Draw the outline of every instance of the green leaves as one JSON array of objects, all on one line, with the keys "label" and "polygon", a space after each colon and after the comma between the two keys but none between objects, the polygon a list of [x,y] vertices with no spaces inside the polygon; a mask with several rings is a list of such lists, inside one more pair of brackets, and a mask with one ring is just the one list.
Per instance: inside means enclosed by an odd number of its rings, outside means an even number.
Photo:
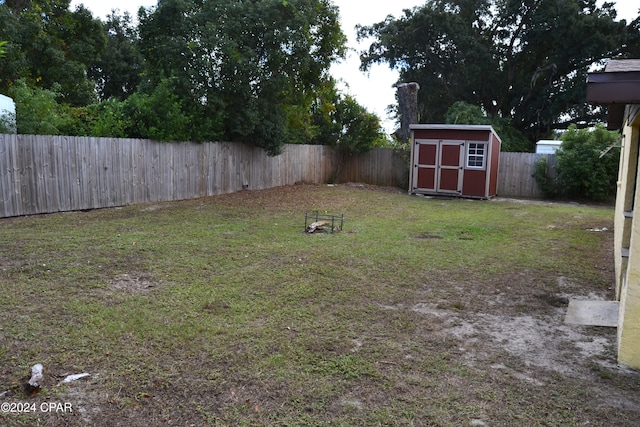
[{"label": "green leaves", "polygon": [[108,16],[104,25],[107,41],[105,49],[99,60],[89,67],[88,74],[97,84],[97,91],[101,100],[106,100],[112,97],[121,100],[125,99],[136,91],[142,79],[141,77],[143,70],[142,57],[137,47],[138,36],[137,30],[133,25],[130,14],[126,13],[121,16],[113,13]]},{"label": "green leaves", "polygon": [[[339,94],[329,75],[330,64],[346,53],[346,38],[340,27],[338,10],[330,0],[161,0],[156,7],[138,10],[139,25],[134,27],[130,16],[112,13],[103,24],[81,5],[71,13],[68,0],[30,1],[26,8],[0,2],[0,27],[3,39],[7,39],[5,60],[0,61],[0,93],[20,83],[16,100],[18,116],[18,131],[38,132],[46,126],[46,133],[197,141],[227,140],[244,142],[263,148],[270,154],[278,154],[286,143],[324,143],[361,151],[381,142],[379,120],[351,99]],[[37,104],[49,106],[38,124]]]},{"label": "green leaves", "polygon": [[456,101],[445,114],[445,123],[450,124],[492,125],[502,140],[501,151],[520,152],[524,152],[531,151],[531,144],[521,132],[511,125],[511,119],[494,116],[490,117],[477,105],[471,105],[463,101]]},{"label": "green leaves", "polygon": [[46,89],[30,87],[25,80],[22,79],[15,82],[8,93],[14,100],[16,104],[16,125],[18,133],[25,134],[59,135],[70,119],[69,110],[55,101],[59,94],[59,87],[50,90]]},{"label": "green leaves", "polygon": [[617,146],[621,136],[617,132],[607,131],[603,125],[598,125],[591,129],[578,129],[572,125],[562,138],[563,142],[561,148],[556,154],[558,163],[558,176],[557,181],[562,193],[569,196],[586,198],[599,201],[615,195],[620,151],[619,147],[611,149],[605,153],[608,148]]},{"label": "green leaves", "polygon": [[308,115],[312,97],[308,95],[317,90],[326,78],[331,62],[343,54],[345,38],[339,27],[337,9],[326,0],[271,0],[255,2],[219,1],[165,0],[155,10],[142,16],[140,26],[141,50],[147,62],[151,81],[155,84],[162,78],[170,77],[176,81],[177,96],[188,99],[186,105],[200,105],[211,111],[221,108],[225,111],[223,125],[225,137],[232,140],[248,142],[264,148],[271,154],[277,154],[293,133],[287,127],[292,106],[305,104]]},{"label": "green leaves", "polygon": [[551,176],[547,168],[546,160],[542,160],[537,163],[535,177],[547,197],[556,197],[602,201],[615,196],[620,152],[619,143],[620,137],[618,133],[613,131],[607,131],[603,125],[597,125],[591,129],[579,129],[572,125],[563,135],[561,149],[556,152],[557,164],[556,177]]},{"label": "green leaves", "polygon": [[342,154],[349,154],[365,152],[377,146],[382,146],[386,144],[386,138],[382,132],[378,117],[374,114],[370,113],[351,96],[343,96],[337,92],[333,81],[327,83],[313,104],[311,142],[316,144],[336,146]]},{"label": "green leaves", "polygon": [[[2,36],[8,43],[7,56],[5,61],[0,62],[0,92],[6,92],[18,79],[27,79],[30,86],[57,91],[59,100],[71,105],[78,106],[96,102],[94,84],[86,75],[87,67],[99,58],[106,41],[100,21],[93,18],[90,12],[81,5],[73,12],[68,10],[69,0],[46,0],[19,5],[0,3],[0,25]],[[11,5],[16,6],[12,11]]]},{"label": "green leaves", "polygon": [[509,119],[513,126],[533,141],[548,135],[551,130],[566,127],[568,122],[594,123],[601,117],[597,110],[585,103],[586,74],[590,67],[606,58],[631,52],[640,36],[640,27],[615,21],[611,3],[597,7],[596,2],[542,0],[535,2],[521,2],[497,0],[428,0],[425,5],[405,12],[403,16],[358,29],[360,38],[374,37],[374,41],[361,56],[363,70],[376,63],[385,63],[400,71],[400,81],[416,81],[425,89],[419,92],[420,117],[431,123],[443,122],[447,111],[457,100],[478,106],[489,116]]}]

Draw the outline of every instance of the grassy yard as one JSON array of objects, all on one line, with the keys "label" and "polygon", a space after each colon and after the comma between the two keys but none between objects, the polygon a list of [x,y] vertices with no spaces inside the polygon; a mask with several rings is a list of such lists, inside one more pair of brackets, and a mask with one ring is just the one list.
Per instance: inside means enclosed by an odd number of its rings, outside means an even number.
[{"label": "grassy yard", "polygon": [[[364,186],[300,186],[245,192],[199,200],[0,220],[0,403],[30,404],[23,414],[0,412],[1,426],[201,426],[205,425],[354,426],[636,426],[640,416],[640,375],[615,366],[615,329],[563,325],[568,298],[613,299],[612,208],[565,204],[429,199]],[[336,233],[304,234],[304,213],[315,210],[346,215],[343,231]],[[44,364],[45,385],[37,395],[26,395],[22,386],[35,362]],[[41,410],[42,403],[70,404],[72,411]],[[65,385],[58,384],[67,375],[87,372],[92,375]]]}]

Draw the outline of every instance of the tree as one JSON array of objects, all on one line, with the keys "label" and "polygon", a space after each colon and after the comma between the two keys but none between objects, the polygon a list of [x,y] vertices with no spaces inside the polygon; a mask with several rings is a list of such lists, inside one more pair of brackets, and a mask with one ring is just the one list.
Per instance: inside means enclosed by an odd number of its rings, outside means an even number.
[{"label": "tree", "polygon": [[88,70],[88,74],[97,84],[97,91],[101,100],[105,100],[113,97],[119,100],[123,100],[132,95],[137,89],[142,79],[143,67],[143,61],[137,45],[138,41],[137,28],[133,25],[131,17],[127,12],[122,15],[113,12],[107,16],[104,28],[106,39],[106,46],[100,57]]},{"label": "tree", "polygon": [[512,126],[521,132],[532,142],[556,129],[565,128],[571,123],[590,124],[602,118],[602,111],[585,103],[586,74],[594,64],[601,63],[606,58],[631,54],[640,39],[638,24],[628,25],[624,20],[617,22],[613,3],[605,3],[598,7],[596,0],[539,0],[522,2],[513,0],[428,0],[424,6],[404,11],[404,15],[397,19],[391,16],[382,22],[359,29],[359,38],[373,37],[375,41],[361,55],[363,70],[376,63],[385,63],[400,71],[400,81],[417,81],[420,85],[419,102],[421,106],[421,120],[428,122],[442,122],[448,109],[458,100],[478,106],[490,117],[509,119]]},{"label": "tree", "polygon": [[71,0],[6,0],[0,4],[0,27],[3,33],[2,37],[7,40],[7,60],[0,63],[0,91],[6,91],[15,82],[21,79],[32,86],[56,92],[59,101],[72,105],[86,105],[95,101],[95,84],[87,76],[87,68],[98,59],[105,42],[101,21],[94,18],[86,8],[80,6],[73,12],[68,10]]},{"label": "tree", "polygon": [[185,107],[195,109],[201,106],[209,115],[222,118],[224,135],[227,139],[252,143],[276,155],[284,143],[291,142],[291,136],[302,133],[289,127],[295,125],[307,126],[310,121],[299,115],[305,110],[308,117],[315,94],[327,79],[330,63],[344,54],[346,38],[340,29],[337,9],[327,0],[271,0],[240,2],[233,0],[204,1],[200,0],[164,0],[159,2],[157,8],[140,14],[140,47],[147,64],[147,75],[149,87],[155,86],[160,79],[172,78],[177,95],[184,99]]},{"label": "tree", "polygon": [[313,132],[310,143],[315,144],[333,146],[338,154],[334,176],[339,177],[347,157],[357,153],[367,152],[375,147],[388,145],[388,141],[381,127],[379,119],[375,114],[370,113],[351,96],[344,96],[336,90],[335,81],[331,79],[322,89],[313,103],[312,108],[311,120]]},{"label": "tree", "polygon": [[462,124],[485,125],[491,124],[490,118],[484,113],[480,107],[476,105],[472,105],[462,101],[457,101],[449,108],[445,114],[445,123],[450,124]]},{"label": "tree", "polygon": [[556,154],[558,164],[557,171],[557,182],[562,194],[571,197],[584,197],[594,200],[602,200],[615,195],[620,152],[619,146],[620,136],[617,132],[607,130],[603,125],[599,124],[592,129],[578,129],[573,125],[563,134],[561,147]]},{"label": "tree", "polygon": [[312,110],[312,123],[315,131],[310,141],[313,144],[334,146],[341,154],[348,155],[366,152],[375,147],[386,145],[388,141],[382,130],[379,119],[376,115],[369,112],[352,97],[348,95],[344,96],[335,89],[335,82],[331,81],[324,89],[314,103]]},{"label": "tree", "polygon": [[[329,74],[330,63],[344,55],[346,39],[340,28],[337,8],[328,0],[160,0],[156,7],[138,10],[139,26],[135,28],[128,14],[111,13],[103,24],[81,5],[72,12],[68,10],[69,0],[0,0],[0,28],[7,37],[7,61],[0,62],[0,89],[9,89],[19,81],[23,106],[29,105],[28,98],[47,98],[45,103],[61,120],[46,120],[50,125],[45,132],[83,135],[202,141],[223,139],[246,142],[263,148],[270,154],[278,154],[285,143],[324,143],[350,150],[361,151],[381,143],[380,121],[351,98],[339,94]],[[39,128],[22,125],[18,130]]]}]

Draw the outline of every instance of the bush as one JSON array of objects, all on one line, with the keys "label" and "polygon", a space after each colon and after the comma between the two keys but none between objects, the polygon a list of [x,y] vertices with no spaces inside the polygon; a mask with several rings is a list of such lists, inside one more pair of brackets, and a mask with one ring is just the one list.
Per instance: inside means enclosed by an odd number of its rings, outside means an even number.
[{"label": "bush", "polygon": [[52,89],[44,89],[29,84],[27,80],[21,79],[15,82],[8,92],[9,96],[14,99],[16,107],[16,115],[15,120],[18,134],[60,135],[62,133],[61,129],[65,127],[71,119],[68,108],[60,104],[56,100],[60,95],[56,87]]},{"label": "bush", "polygon": [[615,146],[620,137],[618,133],[613,131],[608,131],[600,124],[590,129],[577,129],[573,124],[562,136],[562,145],[556,154],[557,162],[556,177],[550,176],[545,159],[541,159],[536,165],[535,177],[542,190],[547,197],[558,197],[583,200],[602,201],[615,196],[620,152],[620,148]]},{"label": "bush", "polygon": [[65,128],[68,134],[99,137],[132,138],[150,139],[161,141],[192,141],[197,142],[218,140],[222,133],[220,121],[215,120],[214,114],[208,114],[196,108],[185,108],[184,103],[173,93],[169,81],[163,81],[150,93],[137,92],[123,101],[113,98],[105,100],[100,103],[73,109],[74,117],[73,125]]},{"label": "bush", "polygon": [[534,177],[540,189],[546,198],[555,198],[559,196],[559,191],[557,187],[556,180],[557,173],[550,169],[547,161],[547,157],[541,157],[536,161],[535,168]]}]

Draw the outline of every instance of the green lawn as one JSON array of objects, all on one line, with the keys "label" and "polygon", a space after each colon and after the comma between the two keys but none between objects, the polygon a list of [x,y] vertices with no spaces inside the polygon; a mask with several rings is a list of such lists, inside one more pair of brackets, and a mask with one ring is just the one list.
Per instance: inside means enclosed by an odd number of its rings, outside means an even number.
[{"label": "green lawn", "polygon": [[[396,425],[431,426],[635,426],[640,418],[640,375],[615,367],[615,329],[563,325],[563,315],[569,297],[613,298],[612,207],[566,204],[430,199],[369,187],[302,185],[188,201],[0,220],[0,384],[1,402],[71,403],[74,412],[0,413],[0,425],[190,426],[213,425],[351,426]],[[337,233],[304,234],[304,214],[314,210],[345,215],[344,229]],[[47,382],[38,395],[26,396],[21,386],[34,363],[43,363]],[[65,375],[86,372],[92,376],[58,387]]]}]

